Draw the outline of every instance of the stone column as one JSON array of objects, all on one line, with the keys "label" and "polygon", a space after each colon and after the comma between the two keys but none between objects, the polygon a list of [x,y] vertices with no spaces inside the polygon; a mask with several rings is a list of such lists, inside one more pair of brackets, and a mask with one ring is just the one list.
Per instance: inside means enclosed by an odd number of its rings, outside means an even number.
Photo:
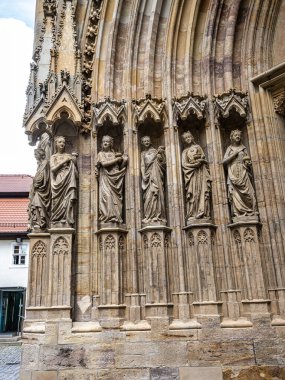
[{"label": "stone column", "polygon": [[119,328],[123,323],[126,317],[126,306],[124,303],[124,287],[126,272],[126,238],[127,230],[121,226],[121,227],[104,226],[97,232],[98,238],[98,243],[100,270],[101,275],[100,284],[99,304],[98,308],[100,325],[105,328]]}]

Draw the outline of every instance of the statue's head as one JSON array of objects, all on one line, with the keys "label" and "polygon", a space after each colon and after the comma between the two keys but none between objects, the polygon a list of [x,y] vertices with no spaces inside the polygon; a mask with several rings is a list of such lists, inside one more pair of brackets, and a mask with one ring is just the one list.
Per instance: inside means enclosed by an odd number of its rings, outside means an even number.
[{"label": "statue's head", "polygon": [[234,143],[239,143],[241,141],[242,131],[238,129],[234,129],[236,130],[232,130],[230,134],[230,140],[232,143],[236,142]]},{"label": "statue's head", "polygon": [[55,142],[55,146],[56,152],[63,152],[65,148],[65,145],[66,141],[64,136],[56,136],[54,140]]},{"label": "statue's head", "polygon": [[113,147],[113,143],[114,141],[113,137],[109,136],[110,135],[105,135],[105,137],[104,135],[102,139],[102,143],[101,145],[103,150],[105,150],[109,148],[110,149],[114,148]]},{"label": "statue's head", "polygon": [[147,148],[151,146],[151,140],[149,136],[143,136],[141,139],[141,144],[145,147]]},{"label": "statue's head", "polygon": [[182,134],[182,139],[185,144],[190,145],[193,141],[194,143],[194,138],[191,132],[189,131],[187,131]]}]

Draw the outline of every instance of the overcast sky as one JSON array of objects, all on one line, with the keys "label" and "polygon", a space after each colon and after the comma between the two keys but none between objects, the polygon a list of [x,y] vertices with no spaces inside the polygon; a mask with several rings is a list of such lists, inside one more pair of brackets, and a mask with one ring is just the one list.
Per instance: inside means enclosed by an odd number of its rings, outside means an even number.
[{"label": "overcast sky", "polygon": [[0,174],[35,174],[36,165],[33,153],[34,147],[29,146],[27,137],[22,127],[22,123],[26,100],[25,92],[27,87],[29,76],[32,53],[33,37],[33,29],[36,0],[0,0],[0,49],[1,53],[0,66],[0,75],[1,79],[0,94],[0,115],[1,119],[0,134]]}]

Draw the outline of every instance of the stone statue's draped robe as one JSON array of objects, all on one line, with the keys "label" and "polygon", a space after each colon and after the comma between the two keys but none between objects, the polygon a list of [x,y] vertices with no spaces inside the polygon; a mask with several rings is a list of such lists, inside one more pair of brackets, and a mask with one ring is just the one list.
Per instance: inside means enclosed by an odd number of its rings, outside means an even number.
[{"label": "stone statue's draped robe", "polygon": [[230,145],[227,149],[225,154],[224,159],[226,159],[234,154],[238,152],[238,156],[234,158],[227,164],[228,176],[227,181],[230,201],[232,209],[232,215],[236,216],[253,215],[257,210],[256,205],[256,201],[254,189],[251,180],[251,175],[248,168],[245,164],[243,158],[248,156],[248,154],[245,145],[237,145],[239,146]]},{"label": "stone statue's draped robe", "polygon": [[[52,223],[56,223],[58,222],[65,223],[69,226],[73,226],[75,221],[75,202],[77,199],[77,180],[78,174],[76,166],[74,162],[71,160],[61,166],[56,172],[52,172],[51,179],[52,198],[51,219]],[[50,161],[51,170],[60,163],[64,161],[67,157],[71,157],[71,155],[67,153],[57,153],[52,155]]]},{"label": "stone statue's draped robe", "polygon": [[111,222],[123,223],[122,215],[123,199],[123,183],[126,170],[126,167],[120,169],[118,163],[110,166],[103,167],[102,164],[108,161],[113,161],[116,157],[114,152],[99,152],[98,156],[99,176],[99,220],[104,223]]},{"label": "stone statue's draped robe", "polygon": [[199,166],[197,166],[197,158],[205,159],[204,153],[201,147],[197,144],[193,144],[182,151],[182,165],[184,176],[186,195],[186,209],[187,207],[186,219],[193,218],[210,218],[210,202],[211,180],[209,169],[206,161]]},{"label": "stone statue's draped robe", "polygon": [[152,221],[160,221],[164,223],[166,222],[166,218],[164,188],[165,159],[164,153],[159,153],[155,148],[151,148],[146,151],[142,152],[141,157],[142,185],[143,194],[144,216],[143,222],[148,223]]},{"label": "stone statue's draped robe", "polygon": [[36,174],[33,180],[33,183],[29,198],[30,198],[29,209],[29,223],[32,228],[36,226],[40,227],[41,229],[45,229],[48,225],[49,216],[50,208],[51,192],[50,183],[50,166],[48,160],[43,160],[38,166]]}]

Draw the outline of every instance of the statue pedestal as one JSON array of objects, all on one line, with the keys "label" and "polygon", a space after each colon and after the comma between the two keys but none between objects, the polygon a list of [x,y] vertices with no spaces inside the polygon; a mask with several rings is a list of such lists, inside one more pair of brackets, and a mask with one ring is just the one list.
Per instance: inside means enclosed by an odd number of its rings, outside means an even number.
[{"label": "statue pedestal", "polygon": [[124,276],[126,265],[126,235],[128,231],[123,226],[119,226],[115,224],[110,223],[108,224],[101,225],[101,229],[96,233],[98,237],[99,261],[101,277],[99,281],[99,295],[100,303],[98,306],[98,318],[101,326],[105,328],[118,328],[122,325],[126,318],[126,306],[124,303],[124,285],[125,281]]},{"label": "statue pedestal", "polygon": [[272,325],[275,326],[285,326],[285,288],[277,288],[275,289],[270,289],[268,290],[270,299],[271,301],[271,309],[273,316]]},{"label": "statue pedestal", "polygon": [[233,272],[238,289],[241,289],[242,316],[246,316],[250,317],[254,314],[262,314],[267,315],[269,311],[269,306],[270,300],[268,300],[264,282],[263,271],[259,242],[259,229],[260,225],[257,220],[257,216],[236,218],[234,219],[238,221],[227,226],[231,229],[232,245],[234,247],[232,259],[233,265]]},{"label": "statue pedestal", "polygon": [[151,225],[143,227],[139,232],[142,234],[142,255],[144,270],[144,282],[145,304],[141,306],[144,307],[144,314],[147,320],[160,318],[164,319],[168,319],[172,316],[173,310],[173,305],[170,301],[170,291],[167,280],[168,276],[168,256],[171,242],[170,237],[171,229],[163,225]]},{"label": "statue pedestal", "polygon": [[[29,272],[29,279],[27,295],[27,308],[36,307],[47,306],[48,273],[49,262],[50,254],[49,256],[50,246],[50,233],[38,232],[36,233],[30,233],[28,236],[30,240]],[[29,317],[33,318],[33,313],[29,312],[28,311]]]},{"label": "statue pedestal", "polygon": [[188,279],[188,284],[189,288],[193,293],[194,298],[193,307],[193,311],[194,315],[218,315],[222,304],[217,301],[216,281],[214,274],[214,266],[213,253],[215,248],[214,243],[214,232],[216,227],[215,225],[204,220],[195,220],[196,223],[184,227],[188,247],[186,255],[186,260]]},{"label": "statue pedestal", "polygon": [[[30,275],[33,280],[30,284],[27,312],[27,320],[32,319],[42,320],[51,319],[69,319],[71,310],[71,273],[72,251],[72,238],[75,230],[72,228],[54,228],[49,230],[49,233],[38,233],[30,234],[31,244],[31,260]],[[36,268],[35,263],[36,259],[37,261]],[[45,250],[46,254],[43,253]]]}]

